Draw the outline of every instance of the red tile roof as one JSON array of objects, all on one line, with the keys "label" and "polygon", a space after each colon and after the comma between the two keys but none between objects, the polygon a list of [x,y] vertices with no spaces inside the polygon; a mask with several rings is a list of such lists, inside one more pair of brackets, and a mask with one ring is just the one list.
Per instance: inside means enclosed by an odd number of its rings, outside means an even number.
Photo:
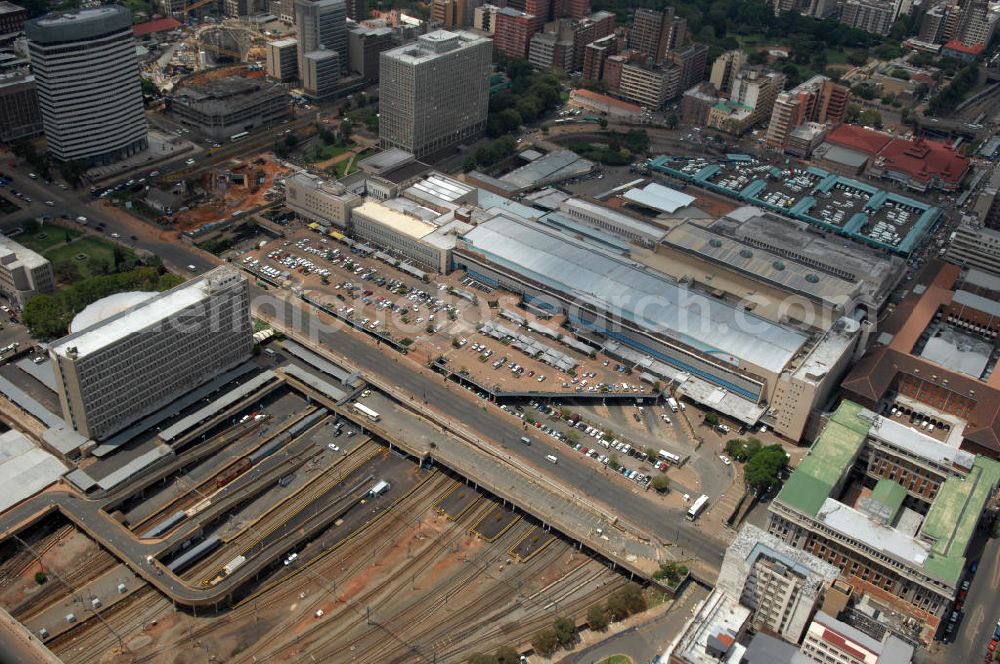
[{"label": "red tile roof", "polygon": [[964,177],[970,166],[970,159],[942,143],[921,138],[909,141],[854,125],[842,124],[829,133],[826,138],[827,142],[878,157],[874,165],[893,171],[903,173],[913,179],[926,182],[934,178],[956,185]]},{"label": "red tile roof", "polygon": [[172,30],[181,27],[181,23],[175,19],[170,17],[148,21],[143,23],[137,24],[133,26],[133,33],[135,37],[142,37],[150,34]]},{"label": "red tile roof", "polygon": [[968,417],[963,437],[977,447],[974,451],[994,457],[1000,456],[1000,391],[993,381],[985,382],[912,354],[912,349],[939,309],[951,302],[953,288],[960,274],[959,267],[934,260],[919,276],[915,283],[925,288],[919,295],[914,289],[883,324],[882,332],[893,335],[888,345],[875,345],[855,366],[841,384],[848,396],[873,405],[884,398],[893,387],[897,377],[903,374],[945,386],[953,393],[973,398],[976,403]]},{"label": "red tile roof", "polygon": [[893,138],[889,135],[879,132],[868,130],[855,125],[842,124],[827,134],[826,141],[830,143],[869,154],[874,155],[884,148]]},{"label": "red tile roof", "polygon": [[957,52],[965,53],[971,55],[978,56],[985,49],[985,44],[979,43],[972,45],[967,45],[956,39],[948,42],[943,45],[943,48]]},{"label": "red tile roof", "polygon": [[610,107],[614,107],[626,112],[638,115],[642,110],[640,106],[629,102],[624,101],[586,89],[580,88],[574,89],[571,93],[571,98],[575,99],[580,98],[596,103],[604,104]]},{"label": "red tile roof", "polygon": [[894,138],[878,155],[878,159],[884,162],[883,167],[889,170],[904,173],[913,179],[928,181],[934,178],[957,185],[966,174],[970,166],[969,158],[960,154],[945,144],[935,141],[919,138],[912,142]]}]

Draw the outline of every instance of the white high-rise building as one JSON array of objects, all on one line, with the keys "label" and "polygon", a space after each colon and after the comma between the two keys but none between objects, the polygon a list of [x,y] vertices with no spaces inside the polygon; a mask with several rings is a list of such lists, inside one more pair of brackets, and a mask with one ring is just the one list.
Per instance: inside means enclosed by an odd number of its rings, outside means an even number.
[{"label": "white high-rise building", "polygon": [[383,146],[401,148],[419,157],[446,149],[481,133],[485,129],[489,99],[489,78],[492,55],[492,40],[466,32],[452,32],[438,30],[419,37],[417,42],[382,52],[380,63],[380,137]]},{"label": "white high-rise building", "polygon": [[49,350],[55,372],[61,406],[66,422],[81,434],[95,440],[102,440],[170,403],[182,395],[250,358],[253,346],[248,284],[240,272],[232,266],[221,266],[179,286],[141,301],[104,320],[90,324],[53,343]]},{"label": "white high-rise building", "polygon": [[70,12],[50,14],[27,22],[24,26],[37,87],[38,100],[50,154],[60,161],[80,160],[90,164],[103,164],[124,158],[147,148],[147,124],[144,112],[130,11],[119,5],[104,5]]}]

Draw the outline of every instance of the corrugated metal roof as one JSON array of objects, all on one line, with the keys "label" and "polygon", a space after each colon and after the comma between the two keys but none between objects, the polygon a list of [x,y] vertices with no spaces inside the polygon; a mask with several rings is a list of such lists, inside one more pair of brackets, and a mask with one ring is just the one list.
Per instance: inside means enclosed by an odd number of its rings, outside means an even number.
[{"label": "corrugated metal roof", "polygon": [[736,365],[742,360],[779,373],[807,340],[804,335],[734,308],[725,303],[681,287],[666,277],[641,266],[592,249],[583,244],[550,231],[500,214],[466,234],[471,249],[482,253],[496,263],[566,294],[597,304],[610,313],[621,316],[652,332],[675,338],[721,361]]},{"label": "corrugated metal roof", "polygon": [[691,205],[696,199],[691,196],[654,182],[641,189],[635,188],[628,190],[624,195],[626,200],[649,208],[669,213],[675,212],[679,209]]}]

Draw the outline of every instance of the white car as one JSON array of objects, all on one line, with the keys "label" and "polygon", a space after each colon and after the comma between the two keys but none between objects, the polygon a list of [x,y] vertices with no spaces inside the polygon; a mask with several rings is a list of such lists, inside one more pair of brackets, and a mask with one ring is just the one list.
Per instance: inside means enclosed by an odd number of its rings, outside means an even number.
[{"label": "white car", "polygon": [[724,455],[720,455],[720,459],[726,466],[731,465],[731,461],[728,457]]},{"label": "white car", "polygon": [[336,444],[332,443],[330,443],[329,445],[328,443],[328,448],[334,452],[337,452],[341,449]]}]

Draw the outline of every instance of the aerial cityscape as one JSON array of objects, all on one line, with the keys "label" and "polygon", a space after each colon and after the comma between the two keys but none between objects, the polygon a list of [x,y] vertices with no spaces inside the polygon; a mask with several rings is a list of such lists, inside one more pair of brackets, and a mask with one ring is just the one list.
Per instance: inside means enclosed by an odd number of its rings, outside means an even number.
[{"label": "aerial cityscape", "polygon": [[981,0],[107,0],[0,0],[0,487],[0,664],[406,663],[519,664],[963,664],[1000,662],[1000,2]]}]

